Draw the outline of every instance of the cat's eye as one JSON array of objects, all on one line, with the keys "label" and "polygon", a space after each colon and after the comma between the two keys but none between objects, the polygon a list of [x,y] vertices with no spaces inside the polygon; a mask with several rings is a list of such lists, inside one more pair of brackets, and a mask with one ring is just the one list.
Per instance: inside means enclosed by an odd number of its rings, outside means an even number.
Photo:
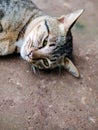
[{"label": "cat's eye", "polygon": [[49,65],[48,60],[47,59],[43,59],[43,63],[46,64],[44,65],[48,67]]},{"label": "cat's eye", "polygon": [[43,64],[43,65],[46,69],[50,68],[51,65],[51,61],[47,58],[46,58],[42,60]]},{"label": "cat's eye", "polygon": [[54,43],[49,45],[51,47],[56,45]]},{"label": "cat's eye", "polygon": [[44,39],[43,43],[43,47],[47,45],[47,39],[48,38]]}]

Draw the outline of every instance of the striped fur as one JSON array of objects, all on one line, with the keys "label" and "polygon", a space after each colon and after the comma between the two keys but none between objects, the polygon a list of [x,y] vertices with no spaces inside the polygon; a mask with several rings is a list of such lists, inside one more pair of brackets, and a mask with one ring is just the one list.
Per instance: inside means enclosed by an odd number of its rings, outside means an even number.
[{"label": "striped fur", "polygon": [[35,67],[42,69],[52,69],[58,66],[62,66],[65,68],[76,77],[79,77],[79,73],[74,65],[70,60],[72,59],[72,53],[73,47],[71,29],[74,24],[80,15],[82,14],[83,10],[80,10],[70,14],[61,16],[62,17],[53,17],[45,14],[44,12],[37,8],[35,4],[30,0],[0,0],[0,55],[7,55],[12,53],[15,52],[16,48],[18,48],[18,52],[20,52],[22,58],[33,65]]}]

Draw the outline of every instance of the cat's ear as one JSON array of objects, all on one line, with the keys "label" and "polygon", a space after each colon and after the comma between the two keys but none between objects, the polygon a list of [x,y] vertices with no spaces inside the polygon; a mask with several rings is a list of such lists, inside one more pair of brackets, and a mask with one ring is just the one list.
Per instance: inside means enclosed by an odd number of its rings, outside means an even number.
[{"label": "cat's ear", "polygon": [[76,67],[72,62],[70,59],[65,57],[62,61],[62,64],[65,69],[75,77],[78,78],[80,77],[80,75]]},{"label": "cat's ear", "polygon": [[64,26],[65,30],[69,29],[77,20],[83,12],[85,10],[81,9],[79,10],[74,12],[70,14],[61,16],[62,17],[58,18],[58,21],[63,24],[64,24]]}]

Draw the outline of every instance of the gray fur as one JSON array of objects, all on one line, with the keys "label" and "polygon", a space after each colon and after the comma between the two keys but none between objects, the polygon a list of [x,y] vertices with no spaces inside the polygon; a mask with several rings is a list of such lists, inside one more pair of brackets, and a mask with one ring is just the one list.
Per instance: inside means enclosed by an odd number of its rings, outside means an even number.
[{"label": "gray fur", "polygon": [[[41,10],[37,8],[35,4],[30,0],[0,0],[0,55],[6,55],[14,52],[16,47],[14,43],[16,42],[17,38],[19,33],[26,24],[30,18],[34,19],[39,16],[43,14]],[[11,38],[9,36],[10,34]],[[12,36],[13,34],[13,38]]]},{"label": "gray fur", "polygon": [[[31,17],[33,16],[34,17],[32,18],[37,17],[38,13],[39,11],[40,13],[40,11],[31,0],[0,0],[0,19],[1,21],[6,20],[7,23],[8,21],[10,26],[10,23],[12,28],[13,26],[13,29],[18,28],[19,24],[23,24],[21,26],[25,25],[26,23],[30,18]],[[5,27],[3,27],[4,29],[5,31]]]}]

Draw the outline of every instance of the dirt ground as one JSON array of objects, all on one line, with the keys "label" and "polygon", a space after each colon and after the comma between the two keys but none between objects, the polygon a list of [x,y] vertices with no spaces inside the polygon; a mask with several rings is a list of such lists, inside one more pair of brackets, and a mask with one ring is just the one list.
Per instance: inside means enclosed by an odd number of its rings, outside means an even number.
[{"label": "dirt ground", "polygon": [[65,14],[81,8],[85,9],[85,11],[76,24],[72,31],[74,38],[74,56],[75,62],[81,74],[81,78],[77,79],[73,77],[68,73],[64,70],[59,71],[58,69],[54,70],[50,72],[39,71],[35,76],[29,64],[22,60],[19,55],[13,55],[5,57],[0,57],[0,130],[98,130],[98,12],[97,14],[98,8],[98,0],[65,0],[34,0],[37,5],[46,12],[52,15],[60,16],[61,14]]}]

